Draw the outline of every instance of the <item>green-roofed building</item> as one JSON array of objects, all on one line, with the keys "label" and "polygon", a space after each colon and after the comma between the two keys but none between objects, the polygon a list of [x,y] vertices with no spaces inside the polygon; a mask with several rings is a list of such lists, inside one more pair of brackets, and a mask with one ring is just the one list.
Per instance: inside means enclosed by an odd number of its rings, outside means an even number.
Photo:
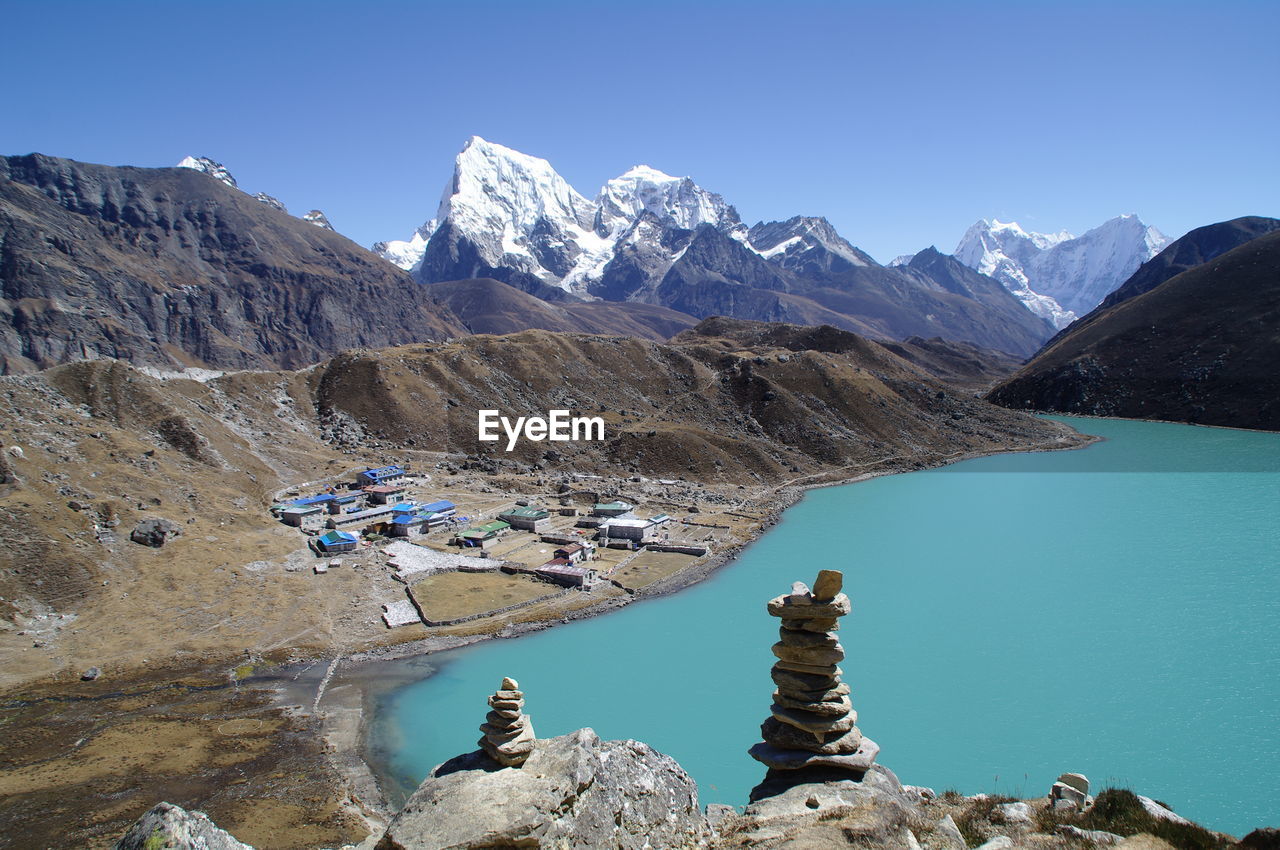
[{"label": "green-roofed building", "polygon": [[465,546],[473,547],[486,545],[497,538],[500,533],[511,528],[509,523],[499,520],[494,520],[467,529],[457,534],[457,539]]},{"label": "green-roofed building", "polygon": [[545,529],[549,524],[550,513],[542,508],[527,506],[519,506],[499,514],[499,519],[508,523],[515,528],[533,532],[539,532]]},{"label": "green-roofed building", "polygon": [[593,506],[592,515],[600,517],[615,517],[631,511],[634,506],[622,500],[616,500],[603,503],[598,503]]}]

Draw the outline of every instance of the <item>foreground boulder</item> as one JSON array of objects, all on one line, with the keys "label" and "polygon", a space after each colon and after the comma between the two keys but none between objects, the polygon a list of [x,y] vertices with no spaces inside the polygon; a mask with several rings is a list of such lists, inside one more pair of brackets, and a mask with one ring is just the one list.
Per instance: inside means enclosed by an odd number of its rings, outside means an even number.
[{"label": "foreground boulder", "polygon": [[822,847],[855,846],[867,848],[921,848],[917,835],[929,837],[924,846],[959,849],[965,846],[952,822],[948,822],[959,843],[944,843],[942,834],[933,840],[940,827],[929,822],[924,815],[920,796],[903,787],[892,771],[880,765],[872,765],[858,781],[842,779],[794,785],[751,802],[741,816],[730,816],[722,828],[722,837],[717,847],[740,848],[767,846]]},{"label": "foreground boulder", "polygon": [[519,768],[502,767],[482,751],[460,756],[435,768],[395,818],[376,847],[380,850],[430,850],[434,848],[551,847],[560,848],[675,848],[698,845],[709,829],[698,805],[696,784],[674,760],[637,741],[603,741],[588,727],[561,737],[535,740],[526,762]]},{"label": "foreground boulder", "polygon": [[115,850],[254,850],[251,846],[238,841],[230,834],[219,828],[202,812],[190,812],[178,806],[163,802],[146,811],[115,845]]}]

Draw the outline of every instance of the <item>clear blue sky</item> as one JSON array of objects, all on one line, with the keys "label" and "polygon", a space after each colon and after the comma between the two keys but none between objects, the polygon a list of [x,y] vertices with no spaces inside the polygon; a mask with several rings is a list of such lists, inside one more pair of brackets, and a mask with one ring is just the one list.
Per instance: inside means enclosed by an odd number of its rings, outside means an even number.
[{"label": "clear blue sky", "polygon": [[734,203],[746,221],[824,214],[854,243],[882,261],[933,244],[949,252],[970,223],[983,216],[1017,220],[1030,229],[1083,231],[1118,213],[1135,212],[1173,237],[1203,223],[1249,214],[1280,215],[1280,47],[1280,2],[957,2],[843,3],[377,2],[86,2],[4,0],[0,3],[1,153],[40,152],[107,164],[171,165],[189,153],[225,162],[244,189],[277,195],[296,214],[321,207],[339,230],[362,244],[405,237],[433,212],[457,151],[472,133],[547,159],[580,191],[592,197],[603,182],[639,162],[695,180]]}]

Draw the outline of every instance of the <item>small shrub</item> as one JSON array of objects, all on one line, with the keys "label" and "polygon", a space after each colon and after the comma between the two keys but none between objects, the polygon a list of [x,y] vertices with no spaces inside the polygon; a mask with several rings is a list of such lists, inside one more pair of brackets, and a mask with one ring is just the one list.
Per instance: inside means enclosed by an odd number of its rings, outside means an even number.
[{"label": "small shrub", "polygon": [[995,807],[1005,803],[1016,802],[1015,798],[1002,795],[990,795],[983,799],[970,801],[968,806],[953,817],[962,836],[970,847],[978,847],[992,836],[991,816]]},{"label": "small shrub", "polygon": [[1199,826],[1176,823],[1156,818],[1146,811],[1134,793],[1126,789],[1107,788],[1098,794],[1093,807],[1086,814],[1073,820],[1083,828],[1104,830],[1125,836],[1141,833],[1151,834],[1168,842],[1179,850],[1215,850],[1228,846],[1217,835]]}]

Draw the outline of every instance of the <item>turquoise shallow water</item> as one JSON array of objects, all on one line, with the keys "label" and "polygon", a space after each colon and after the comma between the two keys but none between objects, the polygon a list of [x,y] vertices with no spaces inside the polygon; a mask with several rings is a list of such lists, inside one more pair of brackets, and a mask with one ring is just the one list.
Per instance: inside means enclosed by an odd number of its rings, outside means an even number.
[{"label": "turquoise shallow water", "polygon": [[1136,422],[1068,419],[1076,428],[1108,439],[1082,451],[1001,456],[808,493],[772,531],[709,580],[670,597],[638,603],[606,616],[437,656],[438,674],[383,696],[372,715],[370,751],[404,787],[412,788],[435,764],[474,747],[487,696],[505,674],[520,679],[538,735],[546,737],[589,725],[605,738],[638,738],[675,757],[699,782],[703,801],[742,805],[764,769],[746,755],[769,708],[776,622],[765,614],[764,601],[824,568],[841,568],[855,609],[842,628],[846,675],[863,732],[882,745],[881,760],[908,783],[973,792],[1042,795],[1060,771],[1083,771],[1094,783],[1130,786],[1211,827],[1239,834],[1280,819],[1280,435]]}]

